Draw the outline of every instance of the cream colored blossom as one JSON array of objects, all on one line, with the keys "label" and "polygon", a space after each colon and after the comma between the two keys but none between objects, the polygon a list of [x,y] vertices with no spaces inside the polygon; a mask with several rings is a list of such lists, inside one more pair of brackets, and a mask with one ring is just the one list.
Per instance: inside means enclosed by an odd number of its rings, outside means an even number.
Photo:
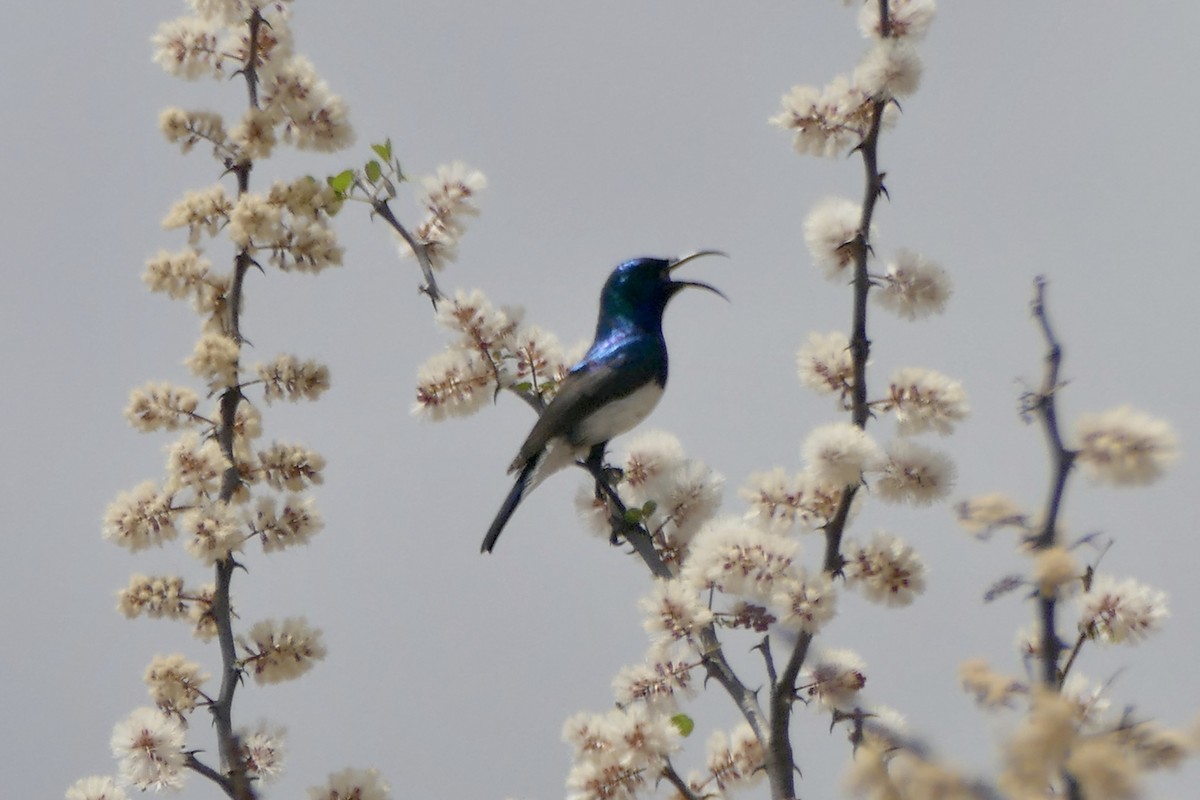
[{"label": "cream colored blossom", "polygon": [[1081,415],[1076,427],[1076,434],[1079,441],[1078,462],[1098,480],[1115,485],[1145,485],[1159,478],[1178,457],[1177,437],[1169,424],[1126,406],[1105,412]]},{"label": "cream colored blossom", "polygon": [[264,684],[283,682],[298,677],[311,669],[315,661],[323,660],[326,654],[320,631],[312,628],[301,618],[290,618],[282,621],[267,620],[256,623],[250,630],[242,645],[250,654],[242,660],[247,670],[257,682]]},{"label": "cream colored blossom", "polygon": [[151,698],[160,709],[169,714],[181,716],[194,710],[203,698],[201,686],[210,677],[201,671],[199,664],[190,661],[180,654],[173,654],[168,656],[156,655],[148,667],[143,678],[148,687]]}]

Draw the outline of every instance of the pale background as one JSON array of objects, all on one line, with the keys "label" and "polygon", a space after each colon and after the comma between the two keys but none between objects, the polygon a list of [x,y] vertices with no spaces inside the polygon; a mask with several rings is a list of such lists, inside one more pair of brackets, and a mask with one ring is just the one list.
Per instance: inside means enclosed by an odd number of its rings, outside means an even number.
[{"label": "pale background", "polygon": [[[717,283],[734,302],[687,294],[668,313],[672,384],[648,426],[667,428],[727,478],[728,510],[741,513],[735,490],[752,470],[797,465],[804,431],[840,417],[796,382],[792,354],[810,330],[848,329],[850,292],[822,281],[802,248],[800,222],[813,202],[830,193],[860,196],[860,162],[796,157],[787,135],[766,125],[787,88],[850,70],[864,47],[850,11],[833,2],[358,2],[296,3],[297,44],[349,104],[360,142],[350,155],[275,159],[254,175],[255,186],[303,172],[323,175],[365,158],[368,143],[390,135],[407,169],[418,175],[455,158],[486,171],[491,185],[444,287],[480,287],[571,342],[591,336],[597,288],[617,261],[719,246],[734,257],[697,263],[688,275]],[[878,250],[914,246],[946,265],[957,287],[946,316],[904,325],[873,311],[873,393],[896,365],[930,366],[965,381],[974,415],[944,446],[960,466],[955,498],[1002,488],[1032,507],[1043,500],[1046,463],[1039,430],[1017,419],[1017,396],[1040,379],[1042,345],[1026,313],[1034,274],[1049,275],[1051,310],[1066,347],[1064,415],[1130,403],[1175,423],[1185,455],[1169,477],[1146,491],[1108,491],[1074,481],[1065,514],[1072,534],[1101,530],[1118,538],[1102,567],[1167,590],[1174,613],[1169,627],[1138,650],[1087,651],[1083,672],[1115,681],[1114,704],[1136,703],[1137,715],[1183,724],[1200,712],[1197,660],[1196,343],[1197,52],[1200,5],[1028,1],[945,3],[924,48],[926,79],[880,147],[893,202],[880,205]],[[398,261],[386,230],[353,208],[337,221],[348,263],[319,277],[251,274],[244,329],[264,358],[284,349],[331,364],[334,388],[319,404],[266,409],[266,436],[316,446],[330,462],[318,496],[328,527],[308,549],[265,559],[251,551],[234,587],[243,622],[301,614],[323,629],[331,655],[302,681],[240,692],[237,720],[268,719],[289,728],[290,773],[269,795],[293,798],[345,765],[380,767],[400,797],[559,797],[569,763],[559,726],[573,711],[608,707],[610,678],[645,649],[636,602],[648,583],[639,563],[578,530],[571,501],[581,476],[551,479],[519,510],[494,556],[479,556],[479,540],[509,484],[504,469],[532,420],[528,409],[508,396],[473,419],[427,426],[409,416],[416,365],[442,346],[411,262]],[[153,654],[181,651],[215,668],[216,651],[169,622],[122,620],[113,598],[130,573],[184,569],[191,580],[207,579],[177,548],[134,557],[99,539],[100,514],[118,491],[162,474],[166,437],[134,434],[120,416],[129,390],[151,379],[183,379],[197,324],[182,305],[145,293],[139,279],[145,257],[183,242],[157,224],[176,197],[216,179],[203,148],[183,159],[158,137],[155,121],[163,105],[239,109],[241,85],[183,84],[150,64],[149,35],[184,4],[143,1],[8,8],[0,57],[0,90],[6,111],[3,326],[8,378],[4,416],[4,645],[0,652],[6,797],[58,797],[79,776],[114,771],[107,743],[114,723],[147,700],[140,676]],[[989,775],[997,725],[956,688],[956,664],[976,655],[1014,672],[1013,633],[1030,612],[1018,595],[984,607],[983,588],[1021,564],[1004,536],[984,545],[961,534],[946,507],[863,515],[857,534],[883,523],[919,548],[930,565],[929,591],[910,610],[878,610],[851,596],[821,642],[857,649],[869,664],[868,698],[896,707],[946,756]],[[829,797],[849,749],[825,719],[800,711],[795,728],[803,797]],[[677,765],[698,767],[709,731],[737,721],[732,705],[717,693],[690,708],[699,728]],[[1200,766],[1151,784],[1153,797],[1194,798]],[[748,683],[762,676],[749,638],[726,637]],[[214,789],[192,776],[184,797],[213,797]],[[193,737],[209,742],[202,715]],[[407,193],[397,210],[415,219]]]}]

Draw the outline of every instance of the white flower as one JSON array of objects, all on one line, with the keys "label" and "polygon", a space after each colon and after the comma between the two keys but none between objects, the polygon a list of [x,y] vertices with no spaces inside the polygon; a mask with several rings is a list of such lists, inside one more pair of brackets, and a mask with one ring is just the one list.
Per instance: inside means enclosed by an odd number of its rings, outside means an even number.
[{"label": "white flower", "polygon": [[790,566],[798,556],[798,544],[790,538],[763,530],[736,519],[726,518],[711,521],[702,528],[691,545],[691,552],[684,564],[681,578],[699,590],[714,588],[725,593],[768,599],[776,589],[779,581],[789,575]]},{"label": "white flower", "polygon": [[948,457],[941,453],[925,448],[910,441],[901,439],[889,444],[886,461],[880,469],[880,476],[872,486],[881,499],[890,502],[909,502],[915,505],[927,505],[944,498],[954,485],[956,470]]},{"label": "white flower", "polygon": [[849,650],[826,650],[812,660],[801,678],[800,693],[815,701],[815,707],[824,710],[849,710],[856,704],[859,692],[866,684],[865,665],[861,658]]},{"label": "white flower", "polygon": [[563,350],[555,334],[532,325],[520,327],[511,337],[510,344],[512,352],[512,382],[517,385],[527,385],[529,391],[534,391],[545,400],[549,400],[557,390],[557,384],[571,365],[566,364]]},{"label": "white flower", "polygon": [[156,708],[143,706],[131,713],[129,717],[115,726],[111,739],[111,748],[120,765],[119,770],[122,781],[140,789],[180,788],[183,783],[186,758],[184,728],[180,722]]},{"label": "white flower", "polygon": [[1105,694],[1107,685],[1094,683],[1077,671],[1073,671],[1063,683],[1061,691],[1063,697],[1075,705],[1077,718],[1082,725],[1095,726],[1103,721],[1102,717],[1112,704]]},{"label": "white flower", "polygon": [[668,473],[660,475],[645,492],[657,505],[651,520],[652,527],[665,529],[672,545],[678,547],[685,546],[704,523],[710,519],[719,507],[724,478],[696,459],[688,459],[675,465]]},{"label": "white flower", "polygon": [[136,574],[130,577],[129,585],[118,592],[118,610],[128,618],[134,618],[143,613],[153,618],[180,618],[189,614],[188,604],[184,597],[184,588],[183,579],[176,576],[152,577]]},{"label": "white flower", "polygon": [[174,654],[169,656],[155,656],[145,672],[143,679],[148,687],[150,696],[158,707],[169,714],[181,715],[193,711],[201,699],[200,687],[209,676],[201,671],[199,664],[190,661],[180,654]]},{"label": "white flower", "polygon": [[646,783],[646,776],[643,770],[626,764],[610,753],[603,753],[575,762],[566,778],[567,800],[632,800]]},{"label": "white flower", "polygon": [[198,405],[198,396],[190,388],[173,386],[167,383],[149,383],[145,387],[131,391],[129,404],[125,410],[125,416],[132,426],[141,431],[172,430],[196,421],[195,412]]},{"label": "white flower", "polygon": [[187,192],[182,200],[177,202],[169,211],[161,224],[168,230],[184,227],[189,229],[189,244],[196,245],[202,232],[211,237],[216,235],[221,225],[225,223],[233,208],[233,202],[228,198],[222,185],[217,184],[206,189]]},{"label": "white flower", "polygon": [[[895,38],[919,39],[926,34],[935,15],[936,7],[935,0],[888,0],[888,6],[890,30],[889,35]],[[880,4],[874,1],[863,3],[858,20],[859,27],[865,37],[878,38],[882,35]]]},{"label": "white flower", "polygon": [[217,38],[219,26],[210,20],[193,17],[183,17],[161,24],[151,40],[155,48],[154,61],[170,74],[192,80],[208,74],[219,78],[222,73],[222,63]]},{"label": "white flower", "polygon": [[853,385],[853,362],[849,346],[849,341],[843,333],[834,331],[828,334],[810,333],[806,344],[797,351],[797,362],[799,375],[803,384],[821,394],[834,393],[844,396],[850,391]]},{"label": "white flower", "polygon": [[330,379],[328,367],[313,360],[299,361],[296,357],[289,354],[284,354],[277,357],[271,362],[257,365],[256,370],[264,386],[264,399],[269,403],[277,399],[284,399],[294,402],[302,399],[315,400],[330,386]]},{"label": "white flower", "polygon": [[712,612],[701,603],[694,588],[676,579],[669,580],[657,579],[650,593],[639,601],[639,606],[646,616],[643,627],[653,640],[677,640],[693,638],[699,629],[712,622]]},{"label": "white flower", "polygon": [[282,775],[285,752],[284,741],[284,730],[280,728],[268,729],[264,723],[260,723],[254,730],[239,730],[239,736],[243,758],[248,774],[264,782],[269,782]]},{"label": "white flower", "polygon": [[832,197],[821,201],[810,211],[803,224],[804,239],[815,264],[824,270],[826,278],[832,280],[842,279],[844,270],[855,262],[854,249],[850,246],[859,234],[862,211],[861,206],[853,201],[845,198]]},{"label": "white flower", "polygon": [[1075,428],[1080,443],[1077,460],[1098,480],[1115,485],[1144,485],[1156,480],[1178,457],[1177,438],[1168,422],[1151,417],[1128,406],[1123,406],[1106,412],[1081,415]]},{"label": "white flower", "polygon": [[301,491],[309,486],[323,483],[323,471],[326,459],[317,452],[300,445],[273,443],[268,449],[257,454],[260,463],[259,468],[268,485],[277,490]]},{"label": "white flower", "polygon": [[678,695],[689,696],[694,692],[691,677],[691,670],[696,667],[697,663],[673,657],[659,647],[652,647],[646,661],[622,668],[613,679],[612,688],[616,702],[623,707],[636,702],[671,710],[676,707]]},{"label": "white flower", "polygon": [[922,62],[916,50],[908,41],[890,39],[877,42],[855,69],[853,83],[873,98],[885,100],[909,95],[917,91],[922,73]]},{"label": "white flower", "polygon": [[841,500],[843,486],[821,482],[811,470],[806,470],[789,477],[781,467],[770,471],[750,474],[744,487],[739,490],[739,495],[750,504],[746,518],[777,532],[785,532],[798,522],[805,529],[813,530],[827,523],[835,514]]},{"label": "white flower", "polygon": [[650,489],[685,460],[682,445],[674,435],[664,431],[647,430],[635,434],[628,443],[625,456],[622,462],[623,477],[621,485],[622,493],[639,506],[650,498]]},{"label": "white flower", "polygon": [[203,258],[195,249],[187,249],[173,254],[162,249],[154,258],[147,260],[143,280],[150,291],[166,293],[174,299],[183,299],[200,288],[211,267],[211,262]]},{"label": "white flower", "polygon": [[764,767],[765,757],[762,745],[748,723],[743,722],[728,737],[723,730],[714,731],[707,743],[706,766],[718,789],[724,792],[732,788],[745,788],[759,783],[766,773]]},{"label": "white flower", "polygon": [[1081,632],[1092,638],[1111,643],[1135,644],[1161,628],[1168,615],[1166,594],[1129,579],[1118,581],[1110,575],[1100,575],[1095,577],[1089,590],[1080,597],[1081,613],[1078,625]]},{"label": "white flower", "polygon": [[493,354],[500,348],[510,348],[512,338],[518,331],[523,314],[521,310],[503,307],[496,308],[481,290],[475,289],[468,293],[461,290],[457,291],[453,298],[447,298],[438,303],[434,320],[440,325],[462,335],[460,347]]},{"label": "white flower", "polygon": [[912,547],[899,538],[879,531],[868,544],[864,545],[850,541],[846,547],[845,574],[848,586],[861,591],[870,601],[883,603],[889,606],[907,606],[924,590],[926,567]]},{"label": "white flower", "polygon": [[659,710],[644,704],[636,704],[623,709],[619,709],[609,712],[614,738],[616,756],[624,763],[642,768],[659,767],[671,753],[679,749],[679,732],[668,715]]},{"label": "white flower", "polygon": [[181,528],[192,535],[185,545],[188,552],[207,566],[211,566],[226,559],[234,552],[240,550],[245,537],[235,513],[226,503],[218,501],[194,508],[186,512],[181,520]]},{"label": "white flower", "polygon": [[418,370],[416,399],[412,407],[412,413],[438,422],[449,416],[468,416],[479,410],[491,399],[496,378],[491,365],[476,353],[458,348],[450,348],[430,358]]},{"label": "white flower", "polygon": [[872,295],[880,306],[902,318],[911,320],[942,312],[951,293],[951,286],[948,276],[940,266],[912,251],[902,250],[897,252],[895,260],[888,265],[885,275],[879,278],[883,286]]},{"label": "white flower", "polygon": [[161,546],[163,542],[173,540],[176,535],[173,519],[175,511],[172,507],[170,495],[159,492],[157,485],[151,480],[140,484],[130,492],[122,492],[106,511],[104,519],[103,537],[135,552],[153,546]]},{"label": "white flower", "polygon": [[326,654],[320,631],[309,627],[303,618],[289,618],[280,623],[273,620],[266,620],[255,624],[249,632],[248,637],[253,646],[246,642],[241,643],[252,654],[244,659],[247,669],[259,683],[265,684],[282,682],[296,678],[311,669],[315,661],[323,659]]},{"label": "white flower", "polygon": [[772,598],[772,607],[778,614],[778,623],[809,633],[815,633],[834,616],[836,609],[836,596],[831,579],[824,572],[810,576],[802,567],[798,567],[787,579],[781,581]]},{"label": "white flower", "polygon": [[1032,579],[1041,596],[1046,598],[1059,597],[1071,592],[1079,586],[1079,580],[1083,572],[1077,565],[1068,548],[1060,545],[1036,551]]},{"label": "white flower", "polygon": [[461,233],[463,223],[462,216],[477,216],[480,212],[474,201],[475,196],[487,186],[486,178],[481,171],[469,169],[463,162],[456,161],[449,165],[439,165],[435,176],[422,178],[421,182],[423,193],[421,203],[433,218],[437,218],[441,227]]},{"label": "white flower", "polygon": [[274,552],[293,545],[308,543],[312,537],[323,528],[323,519],[315,507],[314,498],[290,494],[285,497],[282,509],[277,514],[275,497],[263,497],[258,500],[251,522],[253,528],[262,541],[264,552]]},{"label": "white flower", "polygon": [[77,780],[66,792],[65,796],[66,800],[126,800],[127,796],[124,790],[116,784],[111,776],[92,776]]},{"label": "white flower", "polygon": [[[870,127],[875,107],[870,96],[844,76],[838,76],[822,90],[811,86],[796,86],[781,98],[782,111],[770,119],[772,125],[795,133],[793,145],[798,153],[832,157],[859,143],[865,136]],[[886,124],[891,116],[885,112],[883,120]]]},{"label": "white flower", "polygon": [[284,122],[283,135],[284,141],[293,142],[298,149],[332,153],[353,143],[354,133],[347,119],[347,109],[341,98],[332,93],[325,81],[321,80],[312,64],[302,56],[293,56],[281,62],[276,70],[263,81],[261,96],[264,110],[281,115]]},{"label": "white flower", "polygon": [[325,784],[321,786],[308,788],[309,800],[390,800],[390,786],[383,780],[377,769],[366,769],[348,768],[337,773],[330,774]]},{"label": "white flower", "polygon": [[1025,528],[1028,524],[1027,515],[1014,501],[1001,493],[991,493],[960,502],[955,508],[959,523],[967,532],[981,536],[989,535],[996,527],[1011,526]]},{"label": "white flower", "polygon": [[282,209],[269,203],[264,195],[247,192],[239,196],[229,216],[228,231],[233,242],[241,248],[268,248],[277,245],[283,238]]},{"label": "white flower", "polygon": [[193,374],[207,380],[211,388],[222,388],[234,386],[237,382],[238,361],[240,350],[238,343],[223,334],[207,332],[197,341],[192,355],[184,361]]},{"label": "white flower", "polygon": [[934,371],[912,367],[898,370],[891,376],[888,399],[883,408],[895,411],[899,434],[904,435],[918,433],[932,428],[941,434],[951,433],[955,424],[965,419],[970,409],[961,383]]},{"label": "white flower", "polygon": [[816,479],[825,484],[839,486],[857,485],[861,480],[862,473],[878,468],[883,456],[879,447],[862,429],[850,423],[841,422],[829,424],[816,428],[807,437],[802,448],[802,456]]}]

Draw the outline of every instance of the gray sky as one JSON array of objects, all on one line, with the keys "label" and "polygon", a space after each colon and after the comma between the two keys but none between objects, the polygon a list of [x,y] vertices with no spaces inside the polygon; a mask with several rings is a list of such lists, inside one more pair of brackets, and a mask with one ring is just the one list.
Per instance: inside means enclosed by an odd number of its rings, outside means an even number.
[{"label": "gray sky", "polygon": [[[800,224],[812,203],[828,194],[860,195],[858,160],[800,158],[767,122],[785,90],[851,70],[863,49],[851,12],[832,2],[296,3],[296,43],[349,105],[360,143],[347,155],[272,159],[254,181],[338,171],[388,134],[413,175],[458,158],[486,172],[490,185],[444,288],[479,287],[571,342],[591,336],[597,290],[611,267],[626,257],[720,247],[733,259],[700,261],[689,274],[721,286],[733,305],[686,294],[668,313],[672,384],[647,426],[668,429],[727,479],[727,511],[741,513],[735,490],[752,470],[799,467],[799,444],[809,427],[840,418],[795,380],[793,353],[810,331],[848,330],[850,292],[822,281],[803,248]],[[1185,455],[1167,478],[1147,490],[1113,491],[1074,481],[1065,517],[1072,534],[1102,531],[1117,538],[1102,567],[1168,591],[1174,616],[1166,631],[1134,650],[1088,651],[1081,669],[1096,680],[1117,676],[1113,703],[1179,725],[1200,712],[1195,607],[1197,440],[1195,209],[1199,6],[1192,4],[1086,4],[1024,0],[1004,3],[945,3],[924,46],[925,80],[880,148],[892,200],[877,214],[880,253],[911,246],[943,263],[957,286],[947,315],[906,325],[872,312],[874,385],[899,365],[929,366],[964,381],[974,413],[956,436],[937,443],[958,461],[958,498],[1000,488],[1032,508],[1041,504],[1047,477],[1040,432],[1016,418],[1018,394],[1040,379],[1042,346],[1026,313],[1034,274],[1047,274],[1053,317],[1066,348],[1064,415],[1129,403],[1175,424]],[[327,455],[326,485],[316,495],[328,527],[308,549],[249,561],[234,590],[243,622],[302,614],[322,629],[331,655],[303,680],[242,692],[235,713],[246,724],[263,717],[289,729],[290,772],[271,794],[292,797],[344,766],[379,766],[399,797],[558,797],[570,761],[559,727],[571,712],[609,706],[611,677],[646,648],[636,604],[648,585],[643,569],[575,524],[573,473],[549,479],[518,511],[493,557],[479,556],[478,543],[510,483],[503,472],[533,418],[512,397],[468,420],[424,425],[409,416],[416,365],[442,347],[411,263],[398,261],[386,230],[350,208],[337,220],[347,266],[318,276],[252,274],[244,329],[263,357],[285,350],[330,364],[334,389],[318,404],[265,409],[266,438],[305,442]],[[145,257],[183,244],[158,223],[177,196],[215,181],[214,164],[201,148],[185,159],[159,138],[155,122],[162,106],[239,108],[240,87],[176,82],[150,63],[149,35],[184,5],[138,0],[47,11],[32,3],[10,8],[0,55],[0,89],[8,114],[3,224],[9,279],[0,299],[10,375],[3,435],[8,453],[1,490],[10,525],[2,586],[7,640],[0,659],[9,796],[58,797],[77,777],[114,771],[107,743],[114,723],[147,700],[140,676],[154,653],[183,652],[216,670],[216,653],[168,622],[122,620],[112,598],[131,573],[184,569],[193,580],[208,579],[178,548],[133,556],[99,539],[99,518],[116,492],[162,475],[166,437],[135,434],[120,416],[129,390],[154,378],[183,381],[197,323],[182,306],[144,292],[139,278]],[[878,610],[849,595],[823,642],[856,650],[868,661],[868,698],[898,708],[945,755],[990,774],[995,725],[956,688],[957,663],[978,655],[1014,672],[1013,635],[1031,611],[1017,596],[983,607],[984,587],[1021,565],[1004,536],[982,545],[959,532],[947,508],[865,512],[856,533],[884,524],[918,548],[930,566],[929,591],[909,610]],[[849,749],[822,717],[800,713],[795,729],[805,797],[828,797]],[[716,692],[690,709],[699,727],[678,765],[699,766],[709,731],[736,722],[734,707]],[[1153,796],[1189,797],[1200,778],[1197,765],[1152,786]],[[761,675],[748,638],[725,637],[748,683]],[[212,789],[193,776],[184,797],[212,797]]]}]

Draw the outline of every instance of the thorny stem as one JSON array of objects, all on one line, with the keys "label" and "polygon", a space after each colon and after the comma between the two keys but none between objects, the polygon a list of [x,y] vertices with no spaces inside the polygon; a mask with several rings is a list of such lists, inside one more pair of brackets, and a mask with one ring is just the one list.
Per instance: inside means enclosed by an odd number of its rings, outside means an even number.
[{"label": "thorny stem", "polygon": [[[1035,281],[1035,293],[1032,305],[1032,313],[1040,328],[1047,346],[1043,383],[1039,390],[1025,398],[1025,411],[1035,414],[1041,420],[1051,458],[1051,484],[1046,504],[1042,529],[1033,542],[1036,549],[1043,551],[1057,544],[1057,523],[1068,477],[1077,453],[1066,448],[1059,432],[1056,402],[1057,391],[1061,384],[1059,376],[1062,359],[1062,349],[1050,323],[1045,304],[1046,280],[1040,275]],[[1039,657],[1042,665],[1042,683],[1059,691],[1067,669],[1059,670],[1058,662],[1065,645],[1058,636],[1056,626],[1057,595],[1038,592],[1038,600],[1041,640]],[[1064,769],[1062,774],[1069,800],[1083,800],[1082,791],[1073,776]],[[1082,638],[1075,646],[1067,666],[1071,665],[1082,642]]]},{"label": "thorny stem", "polygon": [[678,774],[668,760],[662,771],[661,777],[666,779],[678,792],[678,796],[687,800],[700,800],[700,796],[693,792],[688,783]]},{"label": "thorny stem", "polygon": [[[256,795],[241,752],[241,743],[233,728],[232,708],[235,693],[243,675],[237,659],[230,599],[232,575],[239,564],[230,556],[217,562],[215,569],[215,588],[211,609],[216,629],[222,664],[220,692],[210,707],[216,729],[222,771],[218,772],[190,756],[187,763],[190,768],[217,783],[232,800],[254,800]],[[231,501],[241,482],[234,450],[236,412],[243,397],[239,386],[229,386],[220,395],[220,418],[215,437],[230,466],[223,473],[218,500],[226,505]],[[240,322],[245,275],[254,262],[248,250],[243,248],[235,257],[234,273],[226,303],[225,334],[241,345],[245,340],[241,333]],[[264,23],[259,10],[254,10],[248,20],[249,54],[241,73],[247,84],[248,104],[257,109],[257,49],[259,28]],[[236,177],[239,198],[248,191],[252,162],[242,161],[229,167]]]},{"label": "thorny stem", "polygon": [[[1052,329],[1045,306],[1045,279],[1040,277],[1035,280],[1035,295],[1032,304],[1032,313],[1040,328],[1046,342],[1045,371],[1041,388],[1025,399],[1027,411],[1038,416],[1042,423],[1051,457],[1051,483],[1043,518],[1043,526],[1033,543],[1038,550],[1048,549],[1057,543],[1057,524],[1066,484],[1076,453],[1064,446],[1059,430],[1056,403],[1057,390],[1061,386],[1059,375],[1062,358],[1062,348]],[[1064,645],[1057,635],[1055,623],[1056,609],[1056,597],[1039,595],[1039,615],[1041,622],[1041,637],[1040,658],[1042,666],[1042,681],[1049,687],[1060,688],[1062,676],[1057,667]]]},{"label": "thorny stem", "polygon": [[418,241],[396,217],[391,210],[387,199],[377,198],[371,201],[372,210],[386,221],[406,243],[414,254],[421,268],[425,282],[424,286],[420,287],[420,291],[429,297],[435,309],[445,296],[440,290],[435,279],[432,263],[429,258],[426,245]]}]

